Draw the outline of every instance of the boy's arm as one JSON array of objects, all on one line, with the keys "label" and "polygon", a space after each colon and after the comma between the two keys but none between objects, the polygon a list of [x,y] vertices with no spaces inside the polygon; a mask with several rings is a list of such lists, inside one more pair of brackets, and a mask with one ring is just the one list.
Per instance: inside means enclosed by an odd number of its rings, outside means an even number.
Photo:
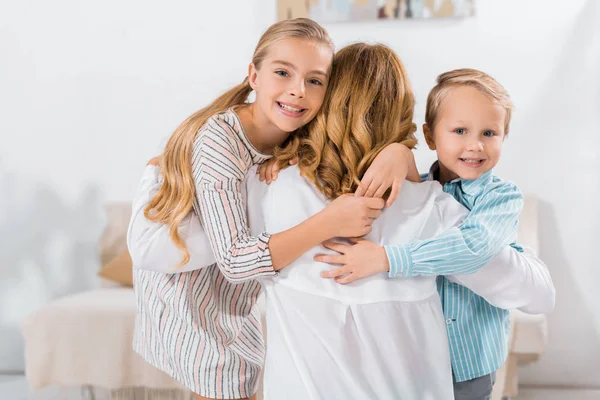
[{"label": "boy's arm", "polygon": [[419,275],[444,275],[473,273],[487,264],[504,247],[512,242],[515,238],[518,224],[518,218],[523,205],[523,198],[521,192],[515,185],[508,182],[502,182],[476,200],[473,207],[460,226],[452,228],[431,239],[414,241],[404,245],[387,245],[385,248],[389,264],[389,277],[411,277]]},{"label": "boy's arm", "polygon": [[531,249],[525,248],[523,253],[510,246],[507,246],[483,268],[473,274],[463,275],[453,275],[446,277],[451,281],[459,284],[468,288],[494,306],[503,309],[517,309],[530,314],[547,314],[553,310],[555,303],[555,289],[549,272],[546,266],[535,254]]},{"label": "boy's arm", "polygon": [[355,192],[355,196],[375,197],[382,198],[387,191],[391,190],[386,202],[386,207],[390,207],[397,198],[400,188],[406,179],[416,183],[421,181],[416,165],[413,152],[408,146],[411,141],[406,141],[409,143],[393,143],[386,146],[375,158],[363,176]]}]

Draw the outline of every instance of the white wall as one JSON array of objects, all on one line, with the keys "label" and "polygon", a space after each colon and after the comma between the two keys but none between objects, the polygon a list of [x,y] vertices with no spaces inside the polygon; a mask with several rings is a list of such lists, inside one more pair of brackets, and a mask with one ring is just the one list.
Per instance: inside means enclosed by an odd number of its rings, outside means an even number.
[{"label": "white wall", "polygon": [[[22,368],[18,322],[23,315],[53,297],[92,286],[96,268],[95,243],[103,225],[102,202],[130,200],[146,160],[156,153],[167,136],[185,116],[202,106],[223,89],[242,80],[259,34],[275,19],[275,0],[185,1],[162,2],[158,0],[85,2],[73,0],[5,2],[0,5],[0,340],[0,370]],[[498,78],[509,90],[517,107],[511,133],[497,173],[518,183],[526,194],[536,194],[541,200],[541,255],[551,269],[558,290],[556,312],[550,316],[550,348],[539,363],[524,370],[524,383],[600,385],[600,297],[596,288],[600,279],[600,259],[594,247],[600,235],[600,213],[597,206],[600,193],[599,117],[600,103],[600,12],[595,0],[550,1],[546,0],[479,0],[476,18],[461,20],[387,22],[326,25],[338,46],[357,40],[380,41],[391,45],[405,61],[417,95],[417,122],[421,125],[426,95],[437,74],[457,66],[481,68]],[[425,170],[434,157],[423,144],[417,155],[420,167]]]}]

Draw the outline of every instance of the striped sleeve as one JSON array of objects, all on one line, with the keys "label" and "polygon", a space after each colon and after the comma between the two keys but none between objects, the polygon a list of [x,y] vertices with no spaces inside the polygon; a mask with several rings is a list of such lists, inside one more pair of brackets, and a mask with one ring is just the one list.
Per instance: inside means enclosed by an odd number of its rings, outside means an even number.
[{"label": "striped sleeve", "polygon": [[454,227],[431,239],[414,241],[404,245],[389,245],[385,247],[390,267],[389,277],[411,277],[419,275],[437,275],[466,274],[473,273],[485,266],[492,258],[515,239],[518,225],[518,220],[523,204],[523,198],[519,190],[514,184],[507,182],[502,182],[478,198],[468,215],[458,227]]},{"label": "striped sleeve", "polygon": [[213,118],[208,121],[199,134],[194,145],[192,165],[196,187],[197,205],[214,254],[219,268],[228,281],[239,282],[264,276],[271,276],[276,274],[273,268],[268,242],[271,236],[266,232],[256,237],[250,236],[247,218],[246,200],[242,190],[243,181],[248,170],[252,164],[251,158],[231,126],[222,120]]}]

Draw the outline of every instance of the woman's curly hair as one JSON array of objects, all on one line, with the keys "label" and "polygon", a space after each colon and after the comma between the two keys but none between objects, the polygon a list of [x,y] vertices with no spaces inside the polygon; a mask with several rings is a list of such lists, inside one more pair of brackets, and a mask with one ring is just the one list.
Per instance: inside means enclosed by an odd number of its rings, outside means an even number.
[{"label": "woman's curly hair", "polygon": [[289,161],[297,157],[302,174],[316,185],[328,199],[334,199],[343,194],[354,192],[365,172],[382,149],[392,143],[402,143],[412,149],[416,144],[415,136],[416,126],[413,122],[414,96],[404,67],[398,56],[387,45],[358,43],[342,48],[334,57],[328,91],[321,109],[315,119],[302,130],[289,138],[283,146],[275,151],[275,155],[281,167],[288,165]]}]

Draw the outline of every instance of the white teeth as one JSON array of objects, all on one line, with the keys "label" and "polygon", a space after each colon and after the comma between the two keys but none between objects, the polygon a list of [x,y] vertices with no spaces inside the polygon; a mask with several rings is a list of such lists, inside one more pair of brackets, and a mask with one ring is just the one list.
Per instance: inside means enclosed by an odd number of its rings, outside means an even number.
[{"label": "white teeth", "polygon": [[300,112],[303,110],[301,109],[297,109],[286,105],[281,103],[278,103],[280,106],[282,108],[289,111],[294,112]]},{"label": "white teeth", "polygon": [[481,160],[465,159],[463,159],[464,162],[472,164],[476,164],[481,162]]}]

